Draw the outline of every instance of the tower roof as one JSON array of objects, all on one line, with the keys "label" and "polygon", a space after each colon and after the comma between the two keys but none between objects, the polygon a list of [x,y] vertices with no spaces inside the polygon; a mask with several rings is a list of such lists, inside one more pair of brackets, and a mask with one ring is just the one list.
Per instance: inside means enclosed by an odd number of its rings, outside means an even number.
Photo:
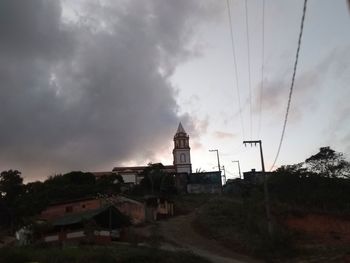
[{"label": "tower roof", "polygon": [[185,133],[186,135],[186,132],[183,127],[181,122],[180,121],[176,134],[181,133]]}]

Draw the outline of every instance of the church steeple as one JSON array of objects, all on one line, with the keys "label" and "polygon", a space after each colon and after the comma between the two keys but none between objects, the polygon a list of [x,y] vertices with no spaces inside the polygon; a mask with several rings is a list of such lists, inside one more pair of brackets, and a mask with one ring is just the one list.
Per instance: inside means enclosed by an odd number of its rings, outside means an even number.
[{"label": "church steeple", "polygon": [[174,147],[173,154],[174,162],[173,162],[176,169],[177,173],[190,173],[192,172],[192,168],[191,163],[190,154],[189,137],[183,127],[181,122],[180,121],[178,128],[174,137]]},{"label": "church steeple", "polygon": [[183,127],[181,122],[180,121],[176,134],[182,133],[186,134],[186,133]]}]

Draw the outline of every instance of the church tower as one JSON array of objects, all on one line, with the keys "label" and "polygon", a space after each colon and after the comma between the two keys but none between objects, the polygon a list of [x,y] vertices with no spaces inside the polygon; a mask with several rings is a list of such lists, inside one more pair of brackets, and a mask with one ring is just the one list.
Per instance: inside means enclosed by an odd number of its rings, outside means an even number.
[{"label": "church tower", "polygon": [[180,122],[176,133],[174,137],[173,161],[174,166],[177,173],[192,173],[192,168],[190,155],[189,138],[182,125],[181,122]]}]

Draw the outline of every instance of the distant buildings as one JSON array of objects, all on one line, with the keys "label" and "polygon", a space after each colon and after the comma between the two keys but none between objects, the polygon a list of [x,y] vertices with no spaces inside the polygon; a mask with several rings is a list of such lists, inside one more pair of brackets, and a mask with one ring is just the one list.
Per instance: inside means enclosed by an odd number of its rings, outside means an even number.
[{"label": "distant buildings", "polygon": [[[173,139],[174,143],[174,147],[172,152],[173,156],[173,165],[166,165],[161,168],[163,172],[174,175],[178,192],[183,193],[220,193],[222,188],[221,177],[221,172],[192,173],[192,168],[189,138],[189,136],[184,129],[180,122]],[[121,175],[125,184],[136,185],[140,183],[143,178],[142,172],[149,166],[130,166],[128,167],[114,167],[111,172],[94,172],[93,174],[98,177],[101,176],[115,174]]]},{"label": "distant buildings", "polygon": [[[165,165],[163,169],[164,172],[172,174],[184,173],[189,174],[192,172],[192,167],[190,154],[189,137],[182,126],[181,121],[174,137],[173,161],[173,165]],[[130,183],[139,184],[142,179],[141,175],[142,171],[148,166],[134,166],[132,167],[114,167],[112,171],[113,173],[117,173],[123,177],[125,183]],[[95,174],[98,175],[98,173]]]}]

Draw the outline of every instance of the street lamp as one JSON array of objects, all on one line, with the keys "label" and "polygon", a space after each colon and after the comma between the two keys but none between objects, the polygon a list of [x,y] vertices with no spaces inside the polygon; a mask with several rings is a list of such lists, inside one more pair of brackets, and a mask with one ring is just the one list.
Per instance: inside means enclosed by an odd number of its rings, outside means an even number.
[{"label": "street lamp", "polygon": [[240,164],[239,160],[235,160],[231,162],[236,163],[238,163],[239,175],[240,179],[242,179],[241,173]]},{"label": "street lamp", "polygon": [[217,155],[218,169],[221,175],[221,170],[219,156],[219,151],[216,149],[212,150],[209,150],[209,152],[216,152]]}]

